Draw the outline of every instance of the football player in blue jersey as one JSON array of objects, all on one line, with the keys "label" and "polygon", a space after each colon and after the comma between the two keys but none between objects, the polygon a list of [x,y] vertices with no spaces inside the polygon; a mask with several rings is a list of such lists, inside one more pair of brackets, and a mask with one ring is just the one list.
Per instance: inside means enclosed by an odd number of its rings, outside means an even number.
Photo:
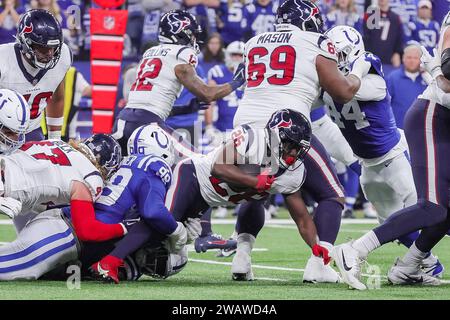
[{"label": "football player in blue jersey", "polygon": [[[188,239],[188,233],[185,227],[181,222],[177,222],[167,209],[164,203],[167,191],[171,184],[172,178],[172,167],[174,159],[174,149],[172,140],[164,130],[155,124],[151,124],[137,129],[130,138],[129,151],[130,155],[123,160],[118,170],[109,181],[95,204],[96,219],[104,223],[113,224],[123,221],[128,211],[134,208],[138,212],[141,219],[158,234],[167,238],[166,245],[170,252],[179,252],[184,246]],[[95,275],[118,282],[118,267],[123,265],[123,260],[112,254],[103,258],[100,262],[94,263],[91,267]]]},{"label": "football player in blue jersey", "polygon": [[231,43],[235,41],[240,41],[242,38],[242,29],[241,25],[243,17],[243,9],[245,5],[251,2],[248,0],[221,0],[219,8],[216,10],[219,21],[218,26],[218,30],[222,36],[225,45],[227,46]]},{"label": "football player in blue jersey", "polygon": [[[361,87],[352,100],[346,104],[342,104],[335,101],[325,92],[322,98],[328,107],[331,117],[338,126],[350,145],[355,155],[359,158],[362,167],[360,180],[363,191],[368,200],[372,202],[378,214],[378,218],[381,224],[391,215],[402,208],[411,206],[417,202],[417,198],[408,151],[408,146],[402,132],[397,128],[390,103],[390,98],[384,76],[380,59],[365,50],[361,34],[353,28],[346,26],[339,26],[328,30],[327,35],[334,43],[339,57],[339,65],[343,72],[348,72],[354,62],[358,59],[364,59],[368,73],[363,77]],[[422,262],[422,267],[433,276],[441,276],[443,269],[438,259],[430,253]],[[417,232],[399,238],[400,242],[409,248],[418,236]],[[337,263],[342,263],[339,255]]]},{"label": "football player in blue jersey", "polygon": [[278,7],[277,2],[270,0],[254,0],[252,3],[244,7],[243,13],[243,17],[241,27],[243,29],[244,39],[247,40],[253,37],[258,34],[266,32],[274,31],[275,15]]}]

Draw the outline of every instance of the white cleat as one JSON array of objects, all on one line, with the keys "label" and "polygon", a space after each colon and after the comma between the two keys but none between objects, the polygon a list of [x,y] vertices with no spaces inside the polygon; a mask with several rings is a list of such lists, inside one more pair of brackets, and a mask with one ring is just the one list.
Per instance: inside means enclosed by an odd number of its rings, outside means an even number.
[{"label": "white cleat", "polygon": [[254,280],[251,263],[251,255],[246,252],[242,250],[238,250],[233,258],[231,270],[232,274],[232,279],[236,281],[250,281]]},{"label": "white cleat", "polygon": [[361,265],[363,261],[359,256],[358,251],[351,246],[352,242],[348,242],[341,245],[335,246],[332,252],[332,256],[335,261],[338,268],[342,277],[343,282],[347,283],[351,287],[358,290],[364,290],[368,288],[364,285],[360,280],[361,276]]},{"label": "white cleat", "polygon": [[324,265],[322,258],[313,255],[308,259],[303,276],[303,283],[338,283],[342,282],[342,281],[339,275],[330,265]]},{"label": "white cleat", "polygon": [[379,217],[378,216],[377,212],[372,204],[373,203],[367,202],[363,204],[363,210],[365,218],[371,219],[375,219]]},{"label": "white cleat", "polygon": [[388,273],[388,281],[395,285],[418,285],[437,286],[441,284],[440,280],[426,273],[421,269],[419,265],[410,265],[406,264],[399,258],[397,258],[396,262],[391,268]]}]

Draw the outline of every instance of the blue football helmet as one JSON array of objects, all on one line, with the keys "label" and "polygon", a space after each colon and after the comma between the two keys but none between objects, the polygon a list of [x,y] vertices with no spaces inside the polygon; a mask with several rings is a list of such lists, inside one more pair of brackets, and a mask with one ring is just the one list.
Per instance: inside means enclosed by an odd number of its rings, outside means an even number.
[{"label": "blue football helmet", "polygon": [[[33,9],[25,13],[20,20],[16,37],[16,41],[18,44],[21,52],[30,62],[35,68],[44,69],[51,69],[55,67],[61,55],[61,50],[63,42],[63,33],[59,22],[49,11],[41,9]],[[41,52],[44,48],[45,53]],[[49,51],[48,49],[53,49],[53,51]]]},{"label": "blue football helmet", "polygon": [[[270,143],[269,141],[270,148],[275,153],[282,168],[287,169],[298,161],[301,165],[305,156],[309,150],[312,133],[310,122],[304,115],[296,111],[289,109],[282,109],[272,114],[270,119],[266,126],[269,133]],[[292,156],[292,151],[296,150],[296,156]]]},{"label": "blue football helmet", "polygon": [[288,24],[293,25],[299,28],[304,31],[320,33],[324,33],[323,27],[324,23],[318,6],[310,1],[306,0],[288,0],[278,7],[275,23],[277,25],[284,24]]},{"label": "blue football helmet", "polygon": [[91,156],[93,156],[97,163],[103,168],[104,168],[106,177],[110,177],[118,168],[122,159],[121,148],[119,144],[112,136],[105,134],[95,134],[84,141],[79,145],[82,147],[87,147],[90,151]]},{"label": "blue football helmet", "polygon": [[202,30],[195,17],[187,11],[183,10],[173,10],[163,15],[160,21],[159,28],[159,40],[161,43],[165,43],[190,46],[199,54],[200,50],[198,43],[202,32]]}]

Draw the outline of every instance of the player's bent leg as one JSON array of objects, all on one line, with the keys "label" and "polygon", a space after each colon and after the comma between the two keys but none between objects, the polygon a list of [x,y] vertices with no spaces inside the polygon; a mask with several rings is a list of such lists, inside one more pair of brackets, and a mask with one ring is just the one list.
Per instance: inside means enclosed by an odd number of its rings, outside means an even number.
[{"label": "player's bent leg", "polygon": [[25,228],[20,232],[16,240],[4,246],[0,246],[0,280],[35,280],[49,271],[54,269],[71,261],[78,259],[78,245],[72,229],[62,216],[60,209],[53,209],[42,213],[27,224]]}]

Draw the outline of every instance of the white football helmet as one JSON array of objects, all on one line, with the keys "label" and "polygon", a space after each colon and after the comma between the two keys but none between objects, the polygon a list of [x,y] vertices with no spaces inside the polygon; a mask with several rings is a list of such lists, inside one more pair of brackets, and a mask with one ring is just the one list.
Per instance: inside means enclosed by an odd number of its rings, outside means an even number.
[{"label": "white football helmet", "polygon": [[349,72],[349,65],[365,52],[364,42],[361,34],[355,29],[349,26],[336,26],[329,30],[325,33],[328,38],[332,41],[336,49],[338,56],[338,65],[339,69],[345,73]]},{"label": "white football helmet", "polygon": [[129,155],[152,155],[161,158],[166,161],[169,166],[172,166],[174,162],[174,148],[172,138],[160,127],[155,123],[142,126],[136,129],[130,137],[128,141],[127,147]]},{"label": "white football helmet", "polygon": [[[243,62],[244,46],[245,46],[244,42],[239,41],[235,41],[230,43],[227,47],[225,51],[225,61],[226,67],[230,69],[235,70],[240,63]],[[241,55],[242,57],[240,60],[232,57],[234,55]]]},{"label": "white football helmet", "polygon": [[0,154],[9,154],[21,147],[25,141],[25,135],[29,126],[30,116],[30,108],[24,97],[20,94],[14,91],[7,89],[0,89]]}]

